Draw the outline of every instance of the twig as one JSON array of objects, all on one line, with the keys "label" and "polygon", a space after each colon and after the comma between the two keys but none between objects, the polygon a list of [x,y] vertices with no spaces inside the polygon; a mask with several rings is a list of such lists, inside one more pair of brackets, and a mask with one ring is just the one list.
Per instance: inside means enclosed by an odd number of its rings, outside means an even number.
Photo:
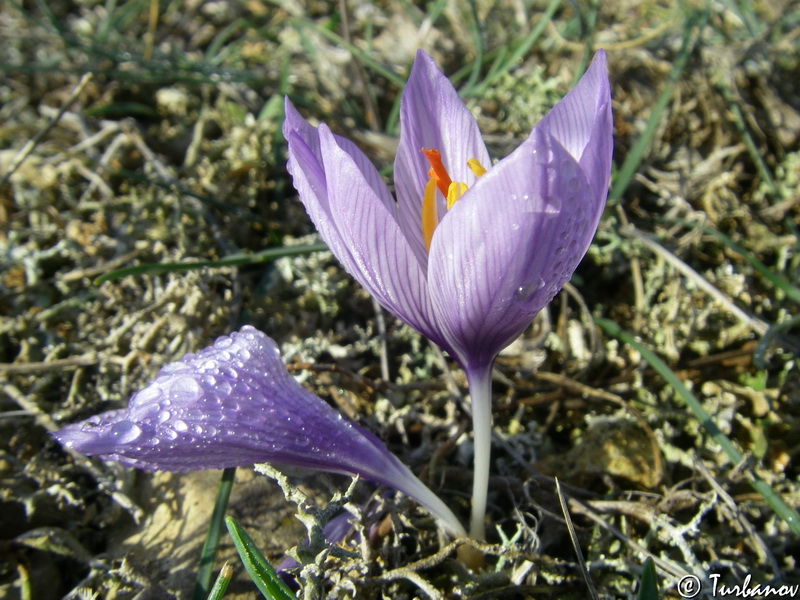
[{"label": "twig", "polygon": [[43,128],[26,143],[13,160],[8,170],[0,179],[0,186],[4,185],[16,171],[35,148],[57,123],[72,104],[82,92],[93,77],[93,73],[87,73],[82,76],[79,82],[61,106],[58,111]]},{"label": "twig", "polygon": [[737,306],[695,270],[679,258],[645,234],[632,227],[628,227],[621,230],[622,234],[640,241],[649,249],[664,259],[698,287],[707,293],[744,324],[760,335],[764,335],[770,327],[765,322],[749,314]]},{"label": "twig", "polygon": [[[65,451],[71,455],[75,463],[91,473],[97,482],[99,487],[127,512],[131,515],[135,523],[139,524],[145,513],[126,495],[117,489],[113,480],[95,466],[89,459],[69,448],[64,447]],[[39,425],[51,433],[58,431],[59,427],[49,415],[40,410],[38,406],[32,402],[15,386],[8,382],[0,380],[0,390],[8,396],[22,408],[32,414]]]},{"label": "twig", "polygon": [[96,352],[92,352],[82,355],[42,362],[14,363],[0,363],[0,376],[11,375],[26,375],[94,365],[102,361]]},{"label": "twig", "polygon": [[569,504],[572,511],[579,513],[587,517],[601,527],[626,544],[634,551],[652,559],[661,569],[676,578],[680,578],[687,574],[687,571],[676,564],[672,560],[664,559],[655,555],[645,548],[602,519],[597,513],[584,503],[574,498],[569,498]]},{"label": "twig", "polygon": [[[382,128],[375,100],[370,92],[367,75],[361,63],[356,55],[352,54],[354,61],[355,71],[361,85],[364,105],[366,122],[370,129],[377,131],[383,130]],[[342,22],[342,37],[348,45],[352,45],[347,5],[346,0],[339,0],[339,11]]]},{"label": "twig", "polygon": [[554,477],[556,492],[560,504],[572,545],[578,561],[581,572],[589,591],[590,596],[594,600],[598,600],[598,594],[589,574],[569,512],[565,497],[562,493],[558,477]]},{"label": "twig", "polygon": [[732,511],[741,525],[745,528],[752,539],[753,539],[756,550],[770,565],[776,578],[782,578],[782,571],[774,556],[755,528],[741,511],[735,501],[713,476],[701,459],[695,459],[694,465],[716,493],[722,500]]}]

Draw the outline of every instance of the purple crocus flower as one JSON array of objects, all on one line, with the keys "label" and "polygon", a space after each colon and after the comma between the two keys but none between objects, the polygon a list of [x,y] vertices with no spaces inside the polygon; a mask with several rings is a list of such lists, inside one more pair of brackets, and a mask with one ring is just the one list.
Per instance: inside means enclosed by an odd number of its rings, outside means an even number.
[{"label": "purple crocus flower", "polygon": [[242,466],[262,462],[304,467],[316,470],[359,476],[406,493],[428,509],[454,535],[464,535],[465,531],[450,509],[373,435],[345,418],[319,398],[298,384],[283,365],[275,342],[253,327],[245,326],[238,332],[218,338],[213,345],[162,368],[153,382],[132,397],[126,409],[113,410],[79,423],[66,426],[54,435],[66,447],[81,453],[148,470],[184,471]]},{"label": "purple crocus flower", "polygon": [[578,84],[534,128],[526,140],[508,156],[493,165],[475,120],[457,92],[428,55],[419,50],[401,99],[400,140],[394,168],[396,201],[373,165],[353,143],[333,133],[323,124],[316,128],[306,123],[287,98],[284,131],[289,150],[288,167],[302,202],[327,245],[345,267],[388,311],[447,350],[465,370],[470,385],[475,433],[475,473],[471,535],[482,539],[491,434],[491,371],[495,356],[518,336],[570,278],[593,238],[607,197],[613,143],[610,89],[605,67],[606,55],[601,49]]}]

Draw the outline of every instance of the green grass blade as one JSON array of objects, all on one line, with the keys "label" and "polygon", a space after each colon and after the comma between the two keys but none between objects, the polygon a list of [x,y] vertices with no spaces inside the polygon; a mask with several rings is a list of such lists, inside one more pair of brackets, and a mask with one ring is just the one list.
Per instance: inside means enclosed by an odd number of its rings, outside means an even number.
[{"label": "green grass blade", "polygon": [[119,279],[131,275],[139,275],[143,274],[154,275],[171,272],[192,270],[210,267],[210,268],[234,266],[241,266],[257,264],[271,261],[279,258],[312,253],[329,249],[324,243],[318,243],[294,246],[283,246],[264,250],[254,254],[237,254],[228,256],[218,260],[210,261],[200,261],[184,263],[162,263],[138,265],[114,270],[95,279],[94,284],[98,285],[105,282]]},{"label": "green grass blade", "polygon": [[481,83],[473,87],[467,87],[461,91],[462,97],[471,96],[479,96],[483,95],[496,79],[506,73],[521,61],[539,39],[561,3],[561,0],[551,0],[544,12],[539,19],[536,25],[531,31],[515,48],[502,63],[502,65],[492,69],[489,74],[485,77]]},{"label": "green grass blade", "polygon": [[654,560],[650,557],[648,557],[644,564],[642,575],[640,582],[639,590],[637,596],[637,600],[659,600],[657,581]]},{"label": "green grass blade", "polygon": [[297,20],[299,27],[310,27],[325,38],[346,49],[367,68],[384,77],[397,86],[402,89],[405,85],[405,80],[400,76],[388,69],[377,61],[368,53],[343,39],[340,35],[320,25],[303,20]]},{"label": "green grass blade", "polygon": [[208,596],[208,600],[221,600],[232,578],[233,572],[232,568],[227,562],[222,568]]},{"label": "green grass blade", "polygon": [[[594,322],[609,335],[629,345],[639,352],[644,360],[665,379],[686,404],[700,423],[719,446],[733,464],[737,466],[742,462],[744,457],[728,438],[722,432],[712,420],[699,401],[660,357],[613,321],[597,317]],[[782,498],[765,482],[759,479],[754,474],[749,481],[752,488],[762,496],[767,504],[791,529],[800,538],[800,514],[786,504]]]},{"label": "green grass blade", "polygon": [[248,573],[253,581],[267,600],[296,600],[295,596],[278,575],[254,544],[252,540],[243,528],[238,524],[234,518],[229,516],[224,520],[236,548]]},{"label": "green grass blade", "polygon": [[783,278],[775,273],[741,246],[726,235],[719,231],[701,224],[680,219],[671,219],[668,221],[682,224],[688,227],[699,229],[705,233],[715,237],[730,249],[737,253],[763,277],[784,293],[787,297],[800,304],[800,289],[793,285]]},{"label": "green grass blade", "polygon": [[645,129],[628,152],[615,180],[608,198],[608,204],[612,206],[618,203],[632,180],[642,161],[644,154],[651,142],[664,112],[672,97],[679,79],[699,37],[695,35],[695,30],[701,30],[707,19],[707,12],[694,12],[689,15],[684,26],[684,34],[681,46],[675,60],[667,82],[658,98],[646,124]]},{"label": "green grass blade", "polygon": [[223,470],[211,518],[209,527],[201,554],[200,565],[197,573],[193,595],[193,600],[204,600],[209,594],[214,560],[221,535],[223,520],[234,480],[236,467]]},{"label": "green grass blade", "polygon": [[717,86],[728,106],[731,118],[746,148],[762,179],[769,189],[770,194],[775,202],[783,199],[780,188],[776,184],[771,172],[756,142],[748,129],[743,112],[724,76],[719,73]]}]

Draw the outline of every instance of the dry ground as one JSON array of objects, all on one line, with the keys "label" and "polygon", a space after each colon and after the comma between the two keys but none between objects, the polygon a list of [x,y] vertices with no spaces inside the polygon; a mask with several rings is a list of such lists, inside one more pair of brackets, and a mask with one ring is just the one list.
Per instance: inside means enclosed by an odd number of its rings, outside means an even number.
[{"label": "dry ground", "polygon": [[[466,519],[471,448],[462,373],[416,334],[380,312],[327,252],[287,256],[272,262],[182,270],[171,265],[318,241],[285,173],[281,100],[288,93],[303,113],[356,140],[388,174],[396,141],[396,102],[416,47],[426,48],[463,91],[496,158],[506,155],[570,86],[595,48],[607,48],[615,111],[615,174],[612,194],[593,247],[570,285],[497,363],[490,541],[484,571],[472,574],[461,565],[428,518],[408,502],[359,483],[353,503],[364,506],[363,527],[384,523],[355,559],[327,559],[318,588],[331,598],[585,598],[586,589],[554,492],[552,474],[561,478],[592,580],[602,598],[633,597],[646,556],[656,557],[661,592],[672,598],[681,574],[719,574],[724,582],[799,583],[798,537],[750,485],[762,480],[792,506],[800,504],[799,242],[800,210],[800,10],[795,2],[546,2],[522,0],[335,2],[6,1],[0,4],[0,535],[0,595],[9,598],[188,598],[220,473],[151,476],[68,454],[47,432],[123,403],[165,364],[248,322],[274,336],[305,384],[377,433]],[[240,468],[230,508],[274,563],[303,536],[294,511],[273,481]],[[744,458],[733,464],[647,351],[658,354]],[[295,476],[291,480],[321,505],[348,486],[344,479]],[[156,264],[166,266],[97,283],[96,278],[120,268]],[[230,595],[255,596],[239,564]],[[230,540],[223,538],[222,554],[232,557]]]}]

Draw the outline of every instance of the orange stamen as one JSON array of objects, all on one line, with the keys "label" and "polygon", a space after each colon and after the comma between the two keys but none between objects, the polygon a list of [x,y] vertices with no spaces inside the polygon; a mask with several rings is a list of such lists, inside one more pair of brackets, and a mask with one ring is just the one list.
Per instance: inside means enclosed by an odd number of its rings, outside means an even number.
[{"label": "orange stamen", "polygon": [[421,224],[424,243],[427,251],[429,251],[433,234],[439,220],[438,218],[436,202],[436,178],[431,178],[427,183],[424,192],[421,213]]},{"label": "orange stamen", "polygon": [[448,173],[442,162],[440,151],[433,149],[424,149],[420,150],[423,152],[431,166],[431,170],[429,172],[429,176],[435,181],[438,188],[444,197],[447,197],[449,187],[452,182]]}]

